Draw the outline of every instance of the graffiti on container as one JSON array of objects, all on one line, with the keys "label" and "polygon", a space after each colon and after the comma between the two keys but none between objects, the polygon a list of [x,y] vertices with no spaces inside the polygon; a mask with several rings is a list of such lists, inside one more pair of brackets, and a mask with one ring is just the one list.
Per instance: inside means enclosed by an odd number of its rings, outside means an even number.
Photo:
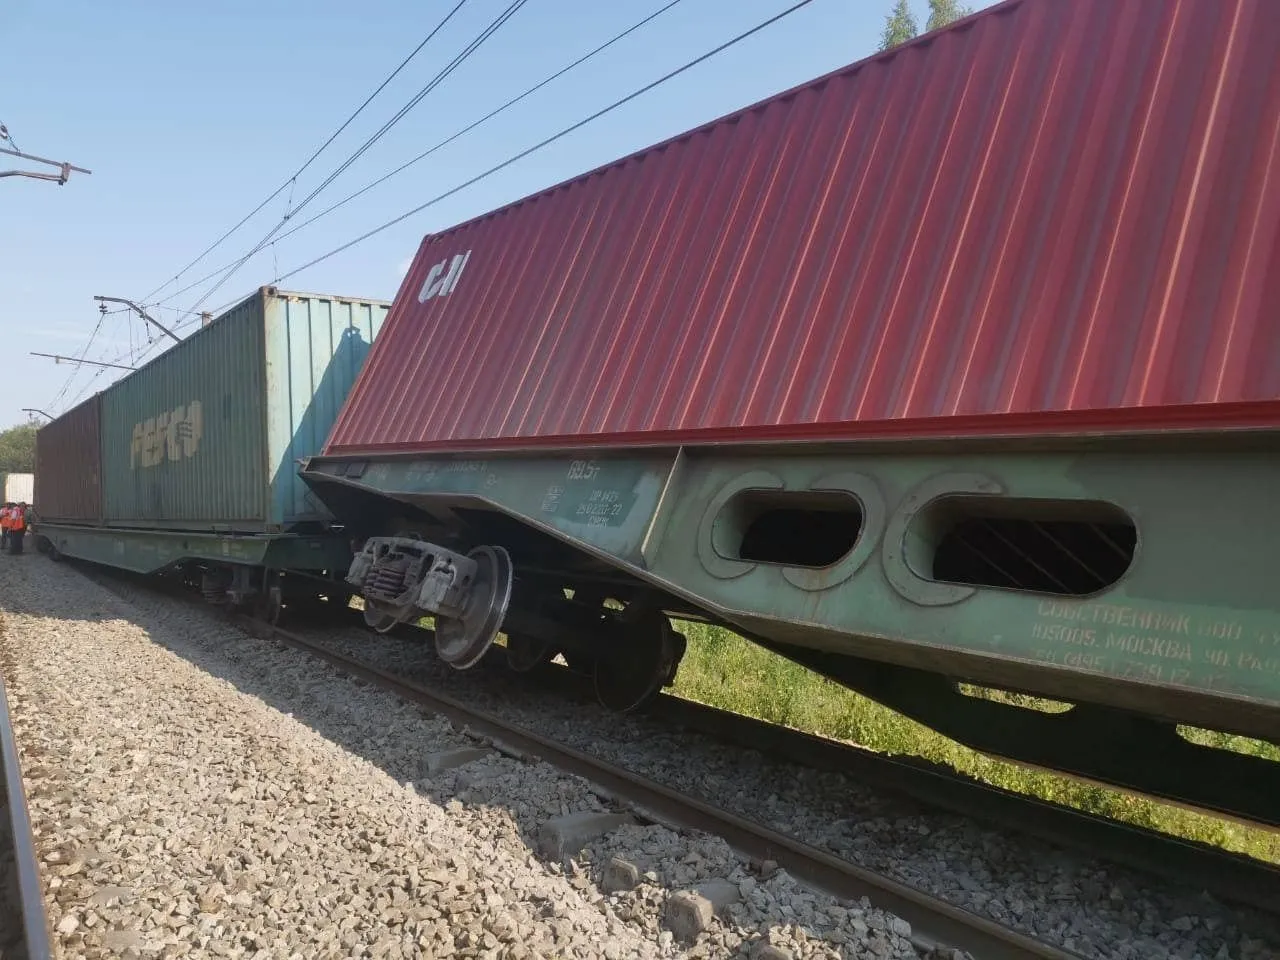
[{"label": "graffiti on container", "polygon": [[466,253],[456,255],[451,258],[447,257],[430,268],[418,295],[418,300],[421,304],[433,298],[446,296],[455,289],[471,253],[470,249]]},{"label": "graffiti on container", "polygon": [[187,404],[137,423],[133,428],[131,442],[131,469],[152,468],[166,462],[176,462],[193,457],[198,452],[203,435],[203,414],[201,401],[195,400]]}]

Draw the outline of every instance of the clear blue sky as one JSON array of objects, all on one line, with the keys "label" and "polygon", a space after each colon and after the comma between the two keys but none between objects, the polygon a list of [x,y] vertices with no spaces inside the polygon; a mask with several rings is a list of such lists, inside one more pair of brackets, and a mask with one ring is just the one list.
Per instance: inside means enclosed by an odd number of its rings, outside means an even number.
[{"label": "clear blue sky", "polygon": [[[42,408],[56,415],[124,374],[27,356],[37,351],[128,362],[147,344],[142,323],[121,312],[100,319],[93,295],[146,298],[286,180],[444,16],[457,0],[220,0],[214,4],[151,0],[8,0],[0,6],[0,116],[20,150],[90,168],[64,186],[22,178],[0,178],[0,328],[10,345],[0,376],[0,426],[25,420],[24,407]],[[376,237],[283,282],[287,289],[392,299],[421,237],[873,53],[891,0],[815,0],[797,13],[585,128]],[[208,298],[202,309],[217,308],[537,142],[791,5],[794,0],[684,0],[652,23],[488,123],[333,214],[255,256]],[[666,0],[532,0],[298,215],[297,223],[421,152],[660,7]],[[291,194],[297,204],[507,7],[509,0],[471,0],[299,179]],[[248,252],[287,210],[288,189],[225,243],[150,301],[158,300]],[[163,302],[154,313],[165,325],[179,324],[212,281]],[[31,165],[0,155],[0,169]],[[922,25],[926,0],[913,0]]]}]

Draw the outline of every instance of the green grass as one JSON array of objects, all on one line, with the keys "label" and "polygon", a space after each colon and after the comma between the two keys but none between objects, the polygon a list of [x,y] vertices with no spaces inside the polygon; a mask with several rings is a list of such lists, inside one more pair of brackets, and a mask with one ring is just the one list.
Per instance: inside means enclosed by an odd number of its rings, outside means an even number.
[{"label": "green grass", "polygon": [[[988,758],[800,666],[760,648],[723,629],[682,621],[676,627],[688,637],[689,645],[675,683],[675,693],[689,699],[830,738],[849,741],[883,753],[916,755],[999,787],[1189,839],[1208,843],[1280,864],[1280,836],[1231,822]],[[1191,731],[1189,736],[1197,742],[1280,760],[1280,750],[1270,744],[1208,731]],[[984,691],[983,695],[1022,701],[1024,705],[1052,709],[1054,704]]]}]

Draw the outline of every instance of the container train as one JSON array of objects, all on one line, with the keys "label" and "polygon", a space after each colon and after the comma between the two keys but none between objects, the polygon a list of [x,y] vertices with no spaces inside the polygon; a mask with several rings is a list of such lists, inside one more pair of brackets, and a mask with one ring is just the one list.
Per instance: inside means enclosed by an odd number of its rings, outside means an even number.
[{"label": "container train", "polygon": [[198,578],[202,592],[212,601],[258,606],[265,615],[276,617],[296,579],[340,577],[350,564],[350,544],[329,512],[298,475],[298,462],[320,448],[388,313],[389,302],[289,292],[269,287],[260,289],[157,358],[40,429],[36,436],[35,541],[39,549],[150,575],[181,566]]},{"label": "container train", "polygon": [[[981,751],[1273,828],[1280,824],[1280,767],[1260,757],[1194,743],[1193,727],[1280,743],[1280,600],[1273,561],[1280,538],[1280,153],[1280,8],[1268,0],[1008,0],[972,17],[425,239],[392,305],[264,291],[40,433],[35,508],[47,550],[141,571],[196,570],[208,599],[280,608],[358,594],[375,631],[433,616],[437,655],[460,670],[475,664],[502,631],[511,668],[528,671],[557,655],[593,675],[602,703],[632,709],[673,679],[685,646],[673,618],[716,622]],[[1043,711],[975,694],[975,686],[1029,694],[1060,704]]]}]

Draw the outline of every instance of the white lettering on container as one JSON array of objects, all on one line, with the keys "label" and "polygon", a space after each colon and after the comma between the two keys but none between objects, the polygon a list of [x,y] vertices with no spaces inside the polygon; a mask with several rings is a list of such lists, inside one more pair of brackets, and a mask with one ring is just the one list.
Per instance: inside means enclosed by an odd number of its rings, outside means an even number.
[{"label": "white lettering on container", "polygon": [[135,424],[131,438],[131,469],[156,467],[164,462],[176,462],[193,457],[198,451],[203,435],[202,402],[195,400],[187,404]]},{"label": "white lettering on container", "polygon": [[418,295],[418,300],[421,304],[433,298],[446,296],[455,289],[471,254],[470,249],[463,254],[454,255],[451,259],[447,257],[430,268]]}]

